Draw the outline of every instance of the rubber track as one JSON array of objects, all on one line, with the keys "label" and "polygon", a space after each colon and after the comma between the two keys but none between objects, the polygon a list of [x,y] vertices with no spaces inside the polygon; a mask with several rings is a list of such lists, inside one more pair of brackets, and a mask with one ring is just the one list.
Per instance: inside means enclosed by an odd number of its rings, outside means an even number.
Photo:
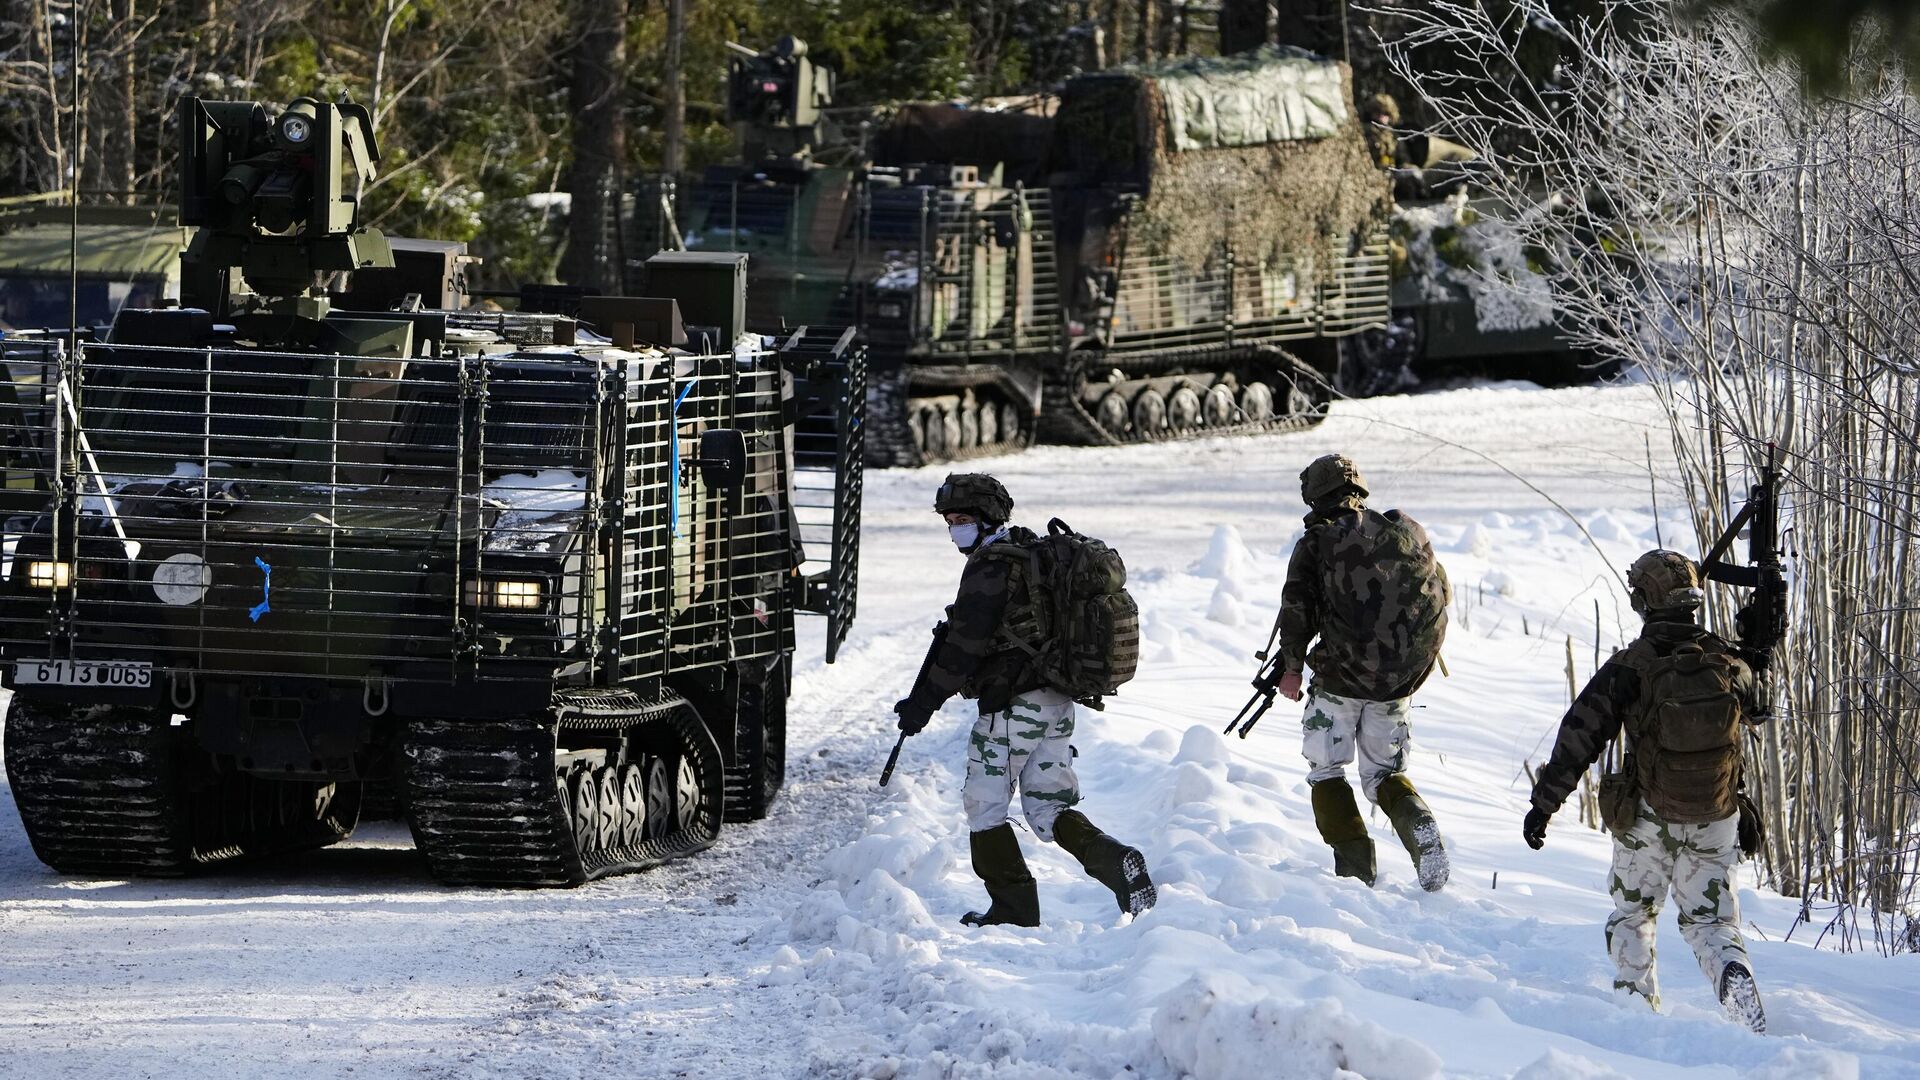
[{"label": "rubber track", "polygon": [[[648,702],[627,691],[584,691],[564,696],[551,715],[509,720],[416,720],[409,722],[403,752],[409,823],[434,876],[445,883],[529,887],[571,886],[610,875],[637,871],[708,848],[718,836],[724,797],[723,769],[718,745],[687,701],[673,696]],[[626,729],[657,752],[669,746],[674,757],[692,756],[701,793],[701,806],[694,828],[657,837],[629,847],[583,852],[575,845],[567,800],[556,772],[556,747],[563,731],[606,732]]]},{"label": "rubber track", "polygon": [[[1045,382],[1041,424],[1049,440],[1081,445],[1127,445],[1229,435],[1254,435],[1310,429],[1324,421],[1332,392],[1323,375],[1285,351],[1271,346],[1213,346],[1137,357],[1079,356]],[[1128,378],[1149,378],[1185,371],[1229,368],[1250,362],[1270,364],[1277,405],[1285,401],[1284,382],[1297,379],[1308,386],[1321,407],[1312,411],[1279,416],[1263,421],[1167,430],[1150,438],[1118,437],[1099,424],[1080,399],[1089,369],[1110,370],[1119,367]]]},{"label": "rubber track", "polygon": [[37,707],[15,697],[7,713],[5,757],[12,794],[37,857],[62,873],[120,876],[178,876],[227,861],[334,843],[350,834],[357,811],[357,788],[338,789],[353,800],[349,821],[334,817],[345,801],[330,803],[328,816],[312,821],[272,820],[257,826],[261,809],[283,811],[296,800],[278,784],[233,772],[215,779],[213,785],[189,792],[183,779],[183,757],[198,750],[185,745],[163,712],[109,707]]}]

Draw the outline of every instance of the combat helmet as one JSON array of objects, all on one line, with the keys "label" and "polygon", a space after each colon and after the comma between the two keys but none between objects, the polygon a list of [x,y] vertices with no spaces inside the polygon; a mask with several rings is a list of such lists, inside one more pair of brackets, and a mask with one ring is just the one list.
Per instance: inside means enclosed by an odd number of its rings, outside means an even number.
[{"label": "combat helmet", "polygon": [[1308,506],[1315,506],[1331,497],[1351,488],[1363,497],[1370,493],[1355,463],[1345,455],[1329,454],[1312,461],[1300,475],[1302,499]]},{"label": "combat helmet", "polygon": [[1009,520],[1014,503],[1004,486],[992,475],[981,473],[956,473],[948,475],[936,493],[934,509],[937,514],[967,513],[981,520],[1002,525]]},{"label": "combat helmet", "polygon": [[1631,603],[1635,611],[1644,615],[1653,610],[1695,609],[1704,601],[1704,593],[1698,568],[1693,560],[1678,552],[1657,548],[1637,558],[1627,572],[1626,581],[1631,593]]}]

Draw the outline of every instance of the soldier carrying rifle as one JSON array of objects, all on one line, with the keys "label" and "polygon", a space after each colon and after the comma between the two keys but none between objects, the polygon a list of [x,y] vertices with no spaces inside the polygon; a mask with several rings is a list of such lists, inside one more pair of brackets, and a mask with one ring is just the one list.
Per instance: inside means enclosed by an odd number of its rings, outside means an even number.
[{"label": "soldier carrying rifle", "polygon": [[[1669,891],[1677,905],[1680,928],[1730,1019],[1763,1033],[1766,1022],[1742,934],[1731,868],[1741,853],[1757,854],[1761,840],[1758,810],[1742,792],[1747,731],[1770,717],[1760,686],[1784,620],[1784,581],[1775,547],[1774,472],[1771,461],[1745,508],[1705,561],[1705,573],[1682,553],[1650,550],[1634,562],[1626,574],[1633,608],[1645,619],[1640,636],[1601,667],[1577,697],[1560,724],[1551,759],[1537,774],[1522,837],[1535,850],[1543,846],[1548,822],[1607,746],[1624,730],[1627,750],[1622,770],[1602,779],[1599,796],[1602,821],[1615,840],[1609,886],[1616,907],[1606,924],[1607,949],[1616,966],[1615,991],[1658,1008],[1655,948],[1657,918]],[[1737,615],[1739,641],[1730,644],[1697,624],[1705,578],[1755,588],[1754,600]],[[1729,566],[1718,559],[1735,534],[1751,518],[1753,566]]]},{"label": "soldier carrying rifle", "polygon": [[[1306,665],[1314,669],[1303,717],[1303,742],[1316,825],[1334,853],[1335,873],[1373,884],[1376,877],[1375,849],[1346,776],[1346,766],[1358,758],[1362,792],[1385,811],[1414,863],[1422,889],[1435,892],[1447,883],[1450,861],[1432,813],[1405,773],[1410,749],[1410,698],[1435,668],[1446,629],[1450,587],[1422,526],[1401,511],[1376,512],[1366,507],[1367,487],[1353,461],[1337,453],[1314,460],[1301,475],[1302,497],[1310,508],[1305,532],[1293,551],[1275,629],[1279,648],[1254,684],[1269,705],[1275,692],[1298,702]],[[1241,726],[1243,736],[1265,709]]]},{"label": "soldier carrying rifle", "polygon": [[[1132,674],[1130,662],[1122,675],[1094,675],[1091,685],[1076,685],[1070,675],[1081,668],[1060,665],[1056,641],[1066,631],[1061,612],[1051,610],[1045,563],[1034,556],[1042,545],[1087,542],[1055,520],[1044,537],[1009,523],[1014,501],[997,479],[985,474],[949,474],[933,504],[966,562],[956,594],[909,695],[894,706],[903,738],[918,733],[953,694],[978,699],[978,718],[972,729],[963,793],[973,868],[985,885],[991,902],[986,911],[963,915],[965,925],[1039,925],[1038,893],[1007,812],[1017,790],[1027,822],[1038,839],[1055,841],[1079,861],[1087,873],[1111,890],[1121,911],[1136,915],[1152,907],[1157,897],[1142,852],[1098,830],[1076,806],[1081,799],[1073,763],[1076,700],[1092,700]],[[1109,657],[1080,655],[1072,658],[1096,666]]]}]

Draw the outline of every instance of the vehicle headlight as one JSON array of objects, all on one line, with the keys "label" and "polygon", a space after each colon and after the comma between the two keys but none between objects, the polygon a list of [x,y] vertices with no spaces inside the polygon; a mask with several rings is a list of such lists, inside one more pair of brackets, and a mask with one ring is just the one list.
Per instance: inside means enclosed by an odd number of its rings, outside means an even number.
[{"label": "vehicle headlight", "polygon": [[878,315],[883,318],[901,318],[904,313],[903,304],[891,302],[882,302],[877,307]]},{"label": "vehicle headlight", "polygon": [[545,583],[538,579],[502,578],[483,580],[469,584],[469,599],[484,608],[504,611],[535,612],[543,610],[545,605]]},{"label": "vehicle headlight", "polygon": [[30,587],[47,589],[64,588],[70,587],[72,579],[72,563],[63,561],[33,561],[28,564],[27,580]]}]

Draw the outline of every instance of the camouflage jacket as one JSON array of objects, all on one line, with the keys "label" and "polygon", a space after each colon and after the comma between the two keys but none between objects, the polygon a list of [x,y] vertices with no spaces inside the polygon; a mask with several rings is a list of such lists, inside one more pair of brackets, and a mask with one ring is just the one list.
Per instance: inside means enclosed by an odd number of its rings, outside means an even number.
[{"label": "camouflage jacket", "polygon": [[[1432,548],[1421,525],[1395,510],[1383,515],[1365,509],[1357,498],[1306,515],[1306,531],[1293,550],[1281,599],[1278,652],[1283,670],[1299,671],[1312,666],[1314,686],[1337,696],[1383,701],[1409,697],[1423,684],[1436,663],[1444,637],[1451,594],[1443,569],[1432,561],[1436,578],[1410,595],[1380,596],[1377,582],[1359,581],[1376,572],[1362,542],[1388,521],[1408,527],[1420,552],[1431,561]],[[1373,599],[1364,602],[1366,619],[1374,629],[1361,632],[1329,598],[1330,587],[1356,592],[1362,583],[1374,587]]]},{"label": "camouflage jacket", "polygon": [[1616,652],[1587,683],[1563,717],[1549,761],[1537,772],[1531,795],[1532,806],[1548,814],[1555,813],[1624,725],[1631,731],[1636,727],[1630,721],[1648,706],[1642,699],[1642,674],[1650,661],[1690,642],[1733,655],[1740,663],[1736,688],[1750,717],[1757,714],[1757,683],[1752,664],[1758,658],[1691,622],[1648,622],[1635,642]]},{"label": "camouflage jacket", "polygon": [[1013,697],[1046,684],[1029,656],[1000,631],[1011,621],[1020,621],[1021,610],[1031,606],[1026,589],[1025,558],[1001,557],[1038,538],[1029,530],[1018,526],[1009,528],[1005,537],[971,552],[961,576],[955,601],[950,605],[908,699],[933,712],[956,694],[977,699],[982,712],[1005,711]]}]

